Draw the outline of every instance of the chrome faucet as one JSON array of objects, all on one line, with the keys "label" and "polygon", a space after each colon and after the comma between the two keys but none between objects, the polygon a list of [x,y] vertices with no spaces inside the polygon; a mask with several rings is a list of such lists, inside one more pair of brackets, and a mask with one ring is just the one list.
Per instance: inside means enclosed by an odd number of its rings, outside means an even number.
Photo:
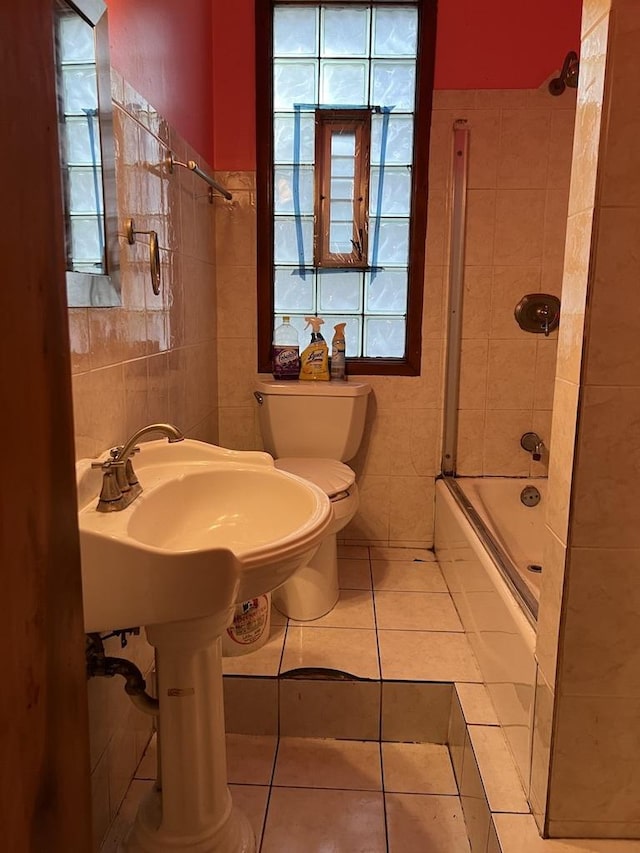
[{"label": "chrome faucet", "polygon": [[528,452],[531,452],[533,461],[541,461],[542,451],[544,447],[544,442],[536,432],[527,432],[522,435],[520,443],[522,448]]},{"label": "chrome faucet", "polygon": [[100,462],[92,463],[92,468],[100,468],[103,473],[103,479],[102,488],[96,510],[100,512],[108,512],[124,510],[143,491],[133,468],[131,457],[141,449],[135,445],[143,437],[152,432],[160,432],[167,436],[169,443],[177,442],[184,439],[184,435],[177,427],[167,423],[156,423],[141,428],[134,433],[125,444],[111,449],[109,459]]}]

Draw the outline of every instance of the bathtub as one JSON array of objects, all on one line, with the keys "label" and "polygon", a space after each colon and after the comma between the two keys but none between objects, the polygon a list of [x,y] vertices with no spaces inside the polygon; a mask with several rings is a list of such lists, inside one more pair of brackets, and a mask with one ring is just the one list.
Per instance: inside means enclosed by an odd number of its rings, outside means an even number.
[{"label": "bathtub", "polygon": [[[435,551],[492,700],[500,723],[513,753],[526,792],[530,789],[531,739],[536,680],[535,643],[535,623],[537,611],[537,583],[539,576],[528,571],[527,565],[542,564],[542,544],[544,528],[544,481],[509,478],[444,478],[436,482]],[[526,507],[520,501],[520,493],[526,485],[535,485],[543,496],[538,507]]]}]

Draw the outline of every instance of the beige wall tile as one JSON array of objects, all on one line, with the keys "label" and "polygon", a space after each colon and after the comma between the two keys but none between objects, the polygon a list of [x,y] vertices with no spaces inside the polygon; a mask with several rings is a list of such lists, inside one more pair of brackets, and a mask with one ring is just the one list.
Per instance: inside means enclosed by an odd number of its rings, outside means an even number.
[{"label": "beige wall tile", "polygon": [[423,338],[430,338],[441,339],[445,337],[446,324],[445,311],[445,288],[447,283],[445,279],[446,268],[442,266],[436,266],[428,265],[425,270],[425,282],[423,302],[423,319],[422,330]]},{"label": "beige wall tile", "polygon": [[640,697],[640,641],[638,619],[640,608],[640,592],[637,581],[640,570],[640,550],[573,548],[571,552],[568,593],[564,626],[561,683],[563,691],[574,696]]},{"label": "beige wall tile", "polygon": [[491,340],[489,344],[488,359],[487,394],[487,408],[489,417],[491,410],[518,410],[531,409],[533,405],[537,342],[532,334],[527,340]]},{"label": "beige wall tile", "polygon": [[494,339],[514,339],[531,342],[530,334],[521,330],[514,316],[514,311],[516,306],[526,294],[539,292],[541,288],[541,268],[539,264],[534,266],[494,266],[491,290],[491,304],[490,337]]},{"label": "beige wall tile", "polygon": [[459,406],[460,410],[471,409],[485,409],[487,396],[487,380],[489,344],[488,340],[478,339],[466,339],[462,338],[461,345],[459,399]]},{"label": "beige wall tile", "polygon": [[520,447],[520,441],[522,434],[530,430],[532,418],[531,409],[525,410],[495,410],[487,411],[485,423],[485,439],[483,451],[483,474],[488,475],[517,476],[528,476],[530,463],[530,456]]},{"label": "beige wall tile", "polygon": [[[489,726],[469,725],[467,731],[481,776],[490,811],[529,813],[529,807],[516,766],[501,728],[497,726]],[[465,772],[463,768],[463,781]]]},{"label": "beige wall tile", "polygon": [[[435,503],[435,486],[433,477],[406,477],[390,476],[388,484],[389,514],[388,519],[388,534],[389,540],[400,542],[408,540],[421,543],[421,547],[430,547],[433,543],[433,522]],[[378,529],[382,530],[382,524]]]},{"label": "beige wall tile", "polygon": [[469,189],[467,195],[467,219],[465,253],[465,266],[489,266],[493,261],[494,236],[496,227],[496,191],[492,189]]},{"label": "beige wall tile", "polygon": [[84,308],[71,308],[68,313],[69,321],[69,333],[70,343],[71,365],[72,374],[80,373],[90,369],[89,332],[89,326],[88,309]]},{"label": "beige wall tile", "polygon": [[427,218],[426,253],[426,264],[439,266],[445,263],[445,251],[447,243],[448,231],[447,203],[448,198],[444,191],[435,189],[429,192]]},{"label": "beige wall tile", "polygon": [[467,476],[481,475],[483,471],[485,424],[485,410],[480,410],[459,411],[458,416],[457,465],[457,472],[462,475]]},{"label": "beige wall tile", "polygon": [[469,125],[471,133],[471,142],[469,156],[468,185],[470,189],[487,189],[496,187],[499,157],[500,121],[500,112],[496,109],[478,109],[469,113]]},{"label": "beige wall tile", "polygon": [[366,475],[359,479],[358,485],[360,497],[360,505],[359,510],[355,517],[344,530],[342,535],[345,540],[354,539],[387,542],[389,537],[390,497],[390,477],[382,476]]},{"label": "beige wall tile", "polygon": [[[575,469],[573,476],[573,520],[571,526],[572,545],[589,547],[640,548],[640,532],[635,504],[629,497],[635,490],[636,473],[640,464],[640,445],[628,439],[633,436],[640,420],[640,388],[613,388],[588,386],[584,389],[580,412],[580,428]],[[622,458],[626,464],[619,464]]]},{"label": "beige wall tile", "polygon": [[501,112],[500,145],[497,178],[497,186],[503,188],[542,188],[546,186],[551,114],[548,110],[520,109],[511,110],[505,109]]},{"label": "beige wall tile", "polygon": [[454,686],[467,724],[486,725],[498,725],[499,722],[485,684],[459,683]]},{"label": "beige wall tile", "polygon": [[608,17],[604,17],[590,30],[582,42],[580,61],[580,75],[577,100],[571,184],[568,210],[570,215],[582,211],[590,209],[594,206],[603,99],[608,31]]},{"label": "beige wall tile", "polygon": [[492,320],[491,305],[491,294],[493,270],[492,266],[473,266],[468,264],[468,257],[464,273],[463,315],[462,338],[485,339],[489,337],[489,332]]},{"label": "beige wall tile", "polygon": [[547,189],[546,193],[544,225],[543,252],[544,261],[548,263],[562,263],[564,255],[568,212],[568,187]]},{"label": "beige wall tile", "polygon": [[569,189],[572,159],[573,141],[575,122],[575,104],[569,109],[553,110],[551,116],[550,145],[551,156],[549,157],[547,179],[547,187]]},{"label": "beige wall tile", "polygon": [[536,354],[534,401],[534,408],[539,410],[544,409],[552,410],[555,381],[557,346],[557,338],[546,338],[538,336]]},{"label": "beige wall tile", "polygon": [[397,682],[383,681],[382,686],[381,727],[381,737],[382,741],[425,742],[443,744],[448,741],[449,720],[452,697],[452,690],[449,684],[411,682]]},{"label": "beige wall tile", "polygon": [[464,749],[460,795],[467,833],[470,843],[471,853],[485,853],[491,817],[482,782],[468,732],[467,734]]},{"label": "beige wall tile", "polygon": [[567,542],[570,500],[578,406],[578,386],[562,379],[556,379],[550,443],[549,474],[549,489],[546,514],[546,522],[562,542]]},{"label": "beige wall tile", "polygon": [[545,200],[545,191],[541,189],[501,189],[497,191],[496,204],[494,264],[499,265],[526,265],[539,264],[542,259]]},{"label": "beige wall tile", "polygon": [[640,337],[638,333],[640,322],[640,302],[637,298],[637,284],[640,277],[640,256],[631,248],[640,245],[640,207],[628,207],[621,208],[600,208],[596,234],[595,269],[590,286],[589,335],[584,367],[584,384],[635,386],[639,384],[637,365],[640,361]]},{"label": "beige wall tile", "polygon": [[541,675],[549,685],[555,685],[563,591],[565,574],[566,546],[547,528],[544,541],[542,581],[536,639],[536,649],[535,653]]},{"label": "beige wall tile", "polygon": [[333,738],[363,740],[378,740],[380,729],[380,702],[381,684],[353,681],[310,681],[282,678],[280,682],[280,734],[284,736]]},{"label": "beige wall tile", "polygon": [[274,735],[278,733],[278,678],[256,678],[225,675],[223,679],[225,718],[225,728],[227,732],[261,735]]},{"label": "beige wall tile", "polygon": [[640,782],[640,765],[637,760],[640,749],[640,734],[637,723],[640,712],[639,698],[585,697],[561,696],[558,703],[557,727],[554,737],[554,752],[550,782],[549,819],[553,821],[582,821],[586,831],[591,820],[599,824],[609,822],[640,823],[640,804],[637,793]]},{"label": "beige wall tile", "polygon": [[531,771],[529,791],[529,797],[532,809],[538,826],[542,826],[545,818],[548,786],[553,720],[554,698],[553,690],[547,683],[538,668],[537,677],[532,738],[531,757]]},{"label": "beige wall tile", "polygon": [[612,4],[612,0],[583,0],[581,31],[581,36],[584,38],[589,32],[603,17],[608,16]]}]

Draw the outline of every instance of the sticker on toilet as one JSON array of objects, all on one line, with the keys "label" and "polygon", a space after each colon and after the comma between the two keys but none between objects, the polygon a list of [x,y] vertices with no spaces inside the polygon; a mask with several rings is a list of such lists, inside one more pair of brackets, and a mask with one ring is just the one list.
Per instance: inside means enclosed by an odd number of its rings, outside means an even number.
[{"label": "sticker on toilet", "polygon": [[241,645],[247,645],[255,643],[263,636],[268,624],[268,598],[263,595],[236,606],[232,625],[227,630],[227,634],[231,641]]}]

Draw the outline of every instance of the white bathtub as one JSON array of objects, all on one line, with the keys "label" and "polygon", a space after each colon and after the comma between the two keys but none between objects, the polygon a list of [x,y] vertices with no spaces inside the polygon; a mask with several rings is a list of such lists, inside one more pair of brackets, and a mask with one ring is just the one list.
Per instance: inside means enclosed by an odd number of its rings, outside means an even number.
[{"label": "white bathtub", "polygon": [[[541,561],[535,518],[543,526],[544,497],[538,508],[523,507],[518,497],[526,484],[535,485],[542,493],[545,482],[505,478],[478,479],[464,478],[454,482],[463,486],[464,494],[455,496],[447,480],[438,480],[436,487],[435,550],[500,721],[513,753],[526,791],[529,787],[531,739],[536,671],[534,618],[519,601],[513,583],[503,576],[503,569],[498,567],[499,550],[507,550],[523,566]],[[491,550],[483,543],[462,506],[467,496],[484,524],[492,530],[501,548]]]}]

